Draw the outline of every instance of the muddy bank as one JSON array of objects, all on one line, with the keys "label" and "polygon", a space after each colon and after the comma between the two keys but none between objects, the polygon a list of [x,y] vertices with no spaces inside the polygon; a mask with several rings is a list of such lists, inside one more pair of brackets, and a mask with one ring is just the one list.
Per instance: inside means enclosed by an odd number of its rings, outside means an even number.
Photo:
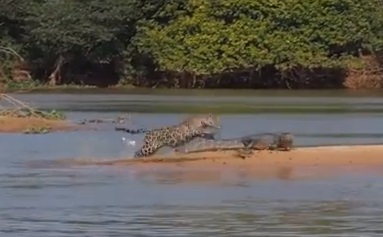
[{"label": "muddy bank", "polygon": [[0,116],[0,133],[22,133],[29,129],[41,129],[46,128],[50,131],[70,131],[77,130],[85,126],[78,125],[65,120],[51,120],[42,118],[30,117],[20,117],[4,116]]}]

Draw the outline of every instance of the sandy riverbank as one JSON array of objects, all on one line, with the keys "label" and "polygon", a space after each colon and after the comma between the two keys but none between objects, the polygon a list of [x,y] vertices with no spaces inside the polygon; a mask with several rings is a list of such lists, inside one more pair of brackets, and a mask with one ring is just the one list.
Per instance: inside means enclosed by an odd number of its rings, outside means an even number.
[{"label": "sandy riverbank", "polygon": [[28,117],[24,118],[22,117],[0,116],[0,133],[19,133],[23,132],[27,129],[40,128],[45,127],[50,128],[50,131],[70,131],[75,130],[80,128],[80,125],[74,124],[64,120],[51,120],[40,118]]}]

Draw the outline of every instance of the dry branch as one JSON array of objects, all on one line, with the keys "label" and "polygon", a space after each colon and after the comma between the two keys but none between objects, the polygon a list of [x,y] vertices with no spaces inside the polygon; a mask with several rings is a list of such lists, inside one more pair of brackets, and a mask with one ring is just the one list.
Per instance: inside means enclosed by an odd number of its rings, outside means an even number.
[{"label": "dry branch", "polygon": [[45,113],[34,108],[21,101],[14,98],[6,94],[2,93],[1,95],[0,93],[0,116],[24,117],[46,118],[46,114]]},{"label": "dry branch", "polygon": [[0,51],[16,56],[19,60],[23,62],[25,61],[24,58],[13,49],[9,47],[0,46]]}]

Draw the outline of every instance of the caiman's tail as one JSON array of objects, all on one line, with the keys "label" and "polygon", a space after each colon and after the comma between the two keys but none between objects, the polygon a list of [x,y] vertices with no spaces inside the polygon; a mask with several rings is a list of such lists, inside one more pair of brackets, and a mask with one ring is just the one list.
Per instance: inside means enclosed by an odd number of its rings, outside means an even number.
[{"label": "caiman's tail", "polygon": [[211,151],[224,150],[228,150],[245,148],[245,146],[243,142],[239,139],[234,139],[236,140],[206,140],[192,144],[190,144],[186,145],[184,151],[185,153],[204,152]]},{"label": "caiman's tail", "polygon": [[139,129],[134,129],[122,128],[116,127],[115,130],[118,131],[123,131],[127,133],[133,134],[137,134],[144,133],[148,132],[148,129],[141,128]]}]

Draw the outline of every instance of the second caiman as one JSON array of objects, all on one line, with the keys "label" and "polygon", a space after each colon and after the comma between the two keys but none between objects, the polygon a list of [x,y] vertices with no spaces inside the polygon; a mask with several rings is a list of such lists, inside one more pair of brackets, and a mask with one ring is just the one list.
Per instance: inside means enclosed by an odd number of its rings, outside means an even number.
[{"label": "second caiman", "polygon": [[231,150],[283,150],[288,151],[292,149],[294,139],[293,134],[289,133],[264,133],[260,134],[255,134],[237,138],[217,140],[213,139],[204,139],[197,142],[186,144],[183,149],[178,151],[184,153],[190,153],[210,151]]}]

